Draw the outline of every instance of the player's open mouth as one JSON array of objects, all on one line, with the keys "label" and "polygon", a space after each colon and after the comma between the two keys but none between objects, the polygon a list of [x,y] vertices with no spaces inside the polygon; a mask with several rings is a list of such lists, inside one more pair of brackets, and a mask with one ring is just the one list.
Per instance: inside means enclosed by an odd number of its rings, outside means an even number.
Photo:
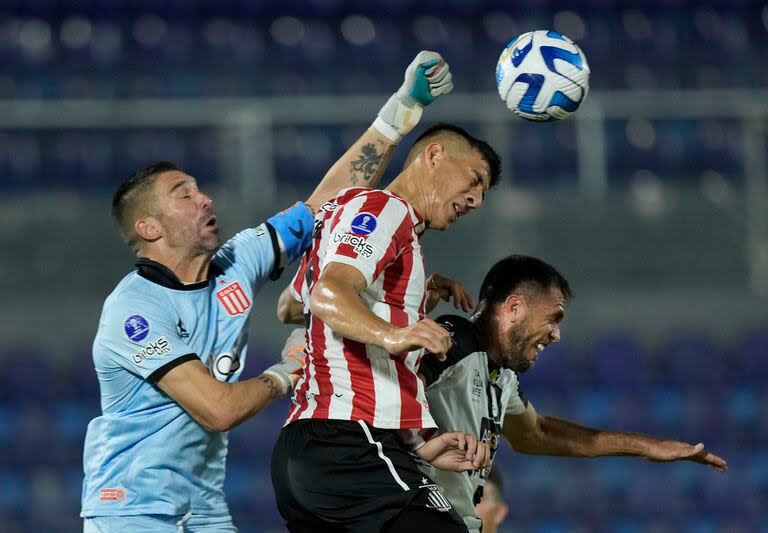
[{"label": "player's open mouth", "polygon": [[205,225],[206,227],[215,228],[217,224],[217,217],[213,216]]},{"label": "player's open mouth", "polygon": [[466,212],[462,209],[461,210],[459,205],[455,203],[452,204],[456,220]]}]

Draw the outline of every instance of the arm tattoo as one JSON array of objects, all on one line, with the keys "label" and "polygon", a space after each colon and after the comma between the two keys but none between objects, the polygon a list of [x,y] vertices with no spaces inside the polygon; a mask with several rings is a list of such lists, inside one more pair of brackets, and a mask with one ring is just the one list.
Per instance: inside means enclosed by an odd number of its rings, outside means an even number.
[{"label": "arm tattoo", "polygon": [[357,184],[359,178],[364,182],[369,182],[371,178],[375,175],[385,155],[378,152],[373,143],[363,145],[361,153],[358,158],[352,161],[350,165],[351,169],[351,180],[352,184]]},{"label": "arm tattoo", "polygon": [[279,398],[281,392],[279,388],[275,384],[273,380],[267,376],[262,375],[257,378],[265,383],[269,389],[269,396],[274,399]]}]

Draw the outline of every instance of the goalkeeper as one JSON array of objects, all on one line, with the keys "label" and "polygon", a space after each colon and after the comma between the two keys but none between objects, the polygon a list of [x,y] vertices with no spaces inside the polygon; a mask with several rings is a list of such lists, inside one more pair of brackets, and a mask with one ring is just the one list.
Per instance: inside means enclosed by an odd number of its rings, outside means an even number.
[{"label": "goalkeeper", "polygon": [[137,255],[137,270],[125,276],[105,302],[93,347],[93,358],[100,385],[102,414],[89,423],[84,446],[84,478],[81,514],[86,532],[163,531],[236,532],[223,493],[228,430],[259,412],[274,399],[290,394],[301,369],[294,337],[289,338],[282,360],[256,378],[238,382],[246,354],[248,321],[256,292],[267,279],[278,279],[283,267],[301,255],[312,244],[313,212],[344,187],[354,184],[370,186],[376,185],[399,140],[418,123],[422,106],[452,89],[451,73],[438,54],[423,51],[406,70],[405,83],[381,110],[375,122],[331,168],[306,202],[300,202],[256,227],[243,230],[221,246],[218,220],[210,198],[198,189],[195,179],[170,162],[155,163],[135,173],[119,186],[113,198],[112,213],[122,237]]}]

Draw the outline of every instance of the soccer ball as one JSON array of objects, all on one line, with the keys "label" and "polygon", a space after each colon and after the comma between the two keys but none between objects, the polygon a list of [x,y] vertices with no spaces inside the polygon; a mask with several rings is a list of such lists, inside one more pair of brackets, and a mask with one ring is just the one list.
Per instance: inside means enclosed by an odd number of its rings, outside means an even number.
[{"label": "soccer ball", "polygon": [[510,42],[502,52],[498,61],[496,71],[496,82],[500,96],[510,110],[524,119],[535,121],[545,121],[565,118],[576,111],[587,95],[590,70],[585,56],[579,47],[567,37],[554,31],[538,30],[523,34]]}]

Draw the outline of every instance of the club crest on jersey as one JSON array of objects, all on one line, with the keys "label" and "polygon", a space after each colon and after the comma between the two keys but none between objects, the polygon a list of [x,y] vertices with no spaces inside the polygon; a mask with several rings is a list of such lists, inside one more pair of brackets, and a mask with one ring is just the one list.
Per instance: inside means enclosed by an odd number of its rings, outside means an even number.
[{"label": "club crest on jersey", "polygon": [[428,508],[443,512],[449,511],[452,507],[450,502],[444,495],[438,486],[434,484],[428,484],[426,485],[421,485],[420,488],[427,489],[425,505]]},{"label": "club crest on jersey", "polygon": [[235,281],[224,287],[216,292],[217,298],[229,315],[234,316],[244,314],[251,306],[251,302],[239,283]]},{"label": "club crest on jersey", "polygon": [[351,224],[351,229],[354,234],[361,235],[369,235],[377,228],[377,219],[373,214],[364,212],[355,216]]},{"label": "club crest on jersey", "polygon": [[129,339],[134,342],[139,342],[146,338],[149,333],[149,326],[146,319],[139,315],[132,315],[124,322],[124,331]]}]

